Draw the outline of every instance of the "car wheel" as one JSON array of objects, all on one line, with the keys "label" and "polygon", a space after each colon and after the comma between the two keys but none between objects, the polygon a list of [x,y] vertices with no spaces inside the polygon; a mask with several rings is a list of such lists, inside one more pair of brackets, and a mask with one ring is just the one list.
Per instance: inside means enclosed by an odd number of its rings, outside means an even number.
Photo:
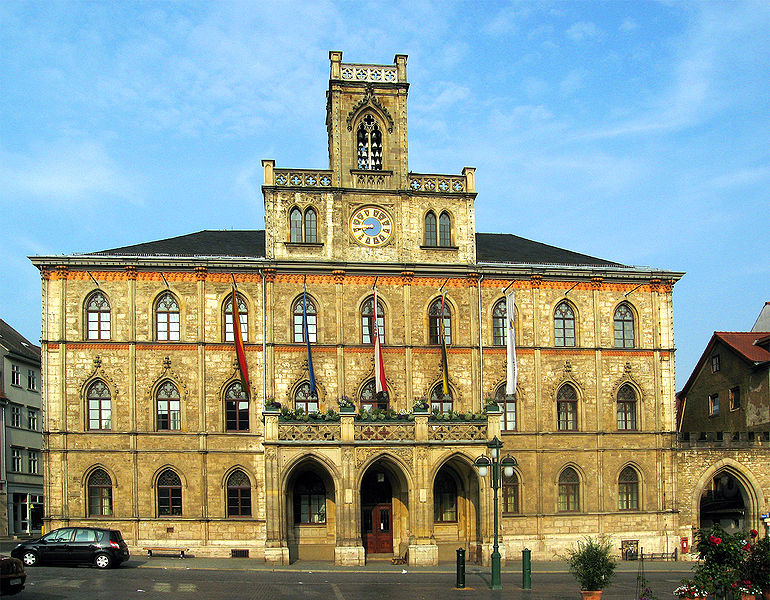
[{"label": "car wheel", "polygon": [[22,560],[25,566],[29,567],[36,566],[38,562],[38,557],[36,553],[32,551],[25,551],[22,556]]},{"label": "car wheel", "polygon": [[111,567],[113,562],[112,558],[107,554],[101,553],[96,555],[94,562],[95,566],[101,569],[107,569]]}]

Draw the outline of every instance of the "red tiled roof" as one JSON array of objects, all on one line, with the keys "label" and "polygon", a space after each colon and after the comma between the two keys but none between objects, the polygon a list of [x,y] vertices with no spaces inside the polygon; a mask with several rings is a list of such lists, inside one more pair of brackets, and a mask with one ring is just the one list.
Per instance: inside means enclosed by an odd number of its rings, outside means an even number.
[{"label": "red tiled roof", "polygon": [[770,336],[770,332],[715,332],[715,336],[749,361],[756,363],[760,363],[770,361],[770,352],[754,343]]}]

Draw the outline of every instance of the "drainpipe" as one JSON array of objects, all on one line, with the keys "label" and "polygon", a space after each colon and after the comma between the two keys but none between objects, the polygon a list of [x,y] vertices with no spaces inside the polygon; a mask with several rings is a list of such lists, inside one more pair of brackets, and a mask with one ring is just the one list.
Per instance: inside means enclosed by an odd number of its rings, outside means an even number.
[{"label": "drainpipe", "polygon": [[480,363],[480,401],[482,409],[484,405],[483,390],[484,392],[484,378],[483,355],[483,327],[481,297],[481,286],[480,288],[481,280],[485,277],[481,273],[477,281],[478,299],[478,309],[479,331],[479,341]]},{"label": "drainpipe", "polygon": [[262,356],[263,360],[263,410],[266,403],[267,395],[267,367],[266,344],[266,295],[265,278],[263,270],[260,267],[259,272],[262,282],[262,315],[263,335],[262,348],[263,352]]}]

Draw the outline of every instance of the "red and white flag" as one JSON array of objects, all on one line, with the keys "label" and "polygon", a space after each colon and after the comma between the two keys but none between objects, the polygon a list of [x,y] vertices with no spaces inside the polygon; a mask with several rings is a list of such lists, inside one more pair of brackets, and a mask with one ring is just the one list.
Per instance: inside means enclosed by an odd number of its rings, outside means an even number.
[{"label": "red and white flag", "polygon": [[377,307],[378,303],[377,296],[377,291],[375,286],[374,290],[373,307],[373,325],[372,329],[374,338],[374,366],[376,393],[387,392],[387,385],[382,355],[378,325],[378,318]]}]

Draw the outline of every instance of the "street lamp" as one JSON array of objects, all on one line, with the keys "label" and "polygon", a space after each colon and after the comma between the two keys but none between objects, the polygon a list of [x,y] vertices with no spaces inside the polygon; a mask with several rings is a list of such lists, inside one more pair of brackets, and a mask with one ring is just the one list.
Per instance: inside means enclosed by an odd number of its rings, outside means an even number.
[{"label": "street lamp", "polygon": [[485,455],[479,456],[473,463],[481,477],[486,477],[491,466],[490,486],[493,490],[494,506],[494,536],[493,551],[491,555],[491,567],[492,571],[491,584],[491,590],[501,590],[501,557],[499,552],[498,535],[499,522],[498,517],[498,491],[501,486],[501,465],[503,473],[506,477],[512,477],[514,468],[518,463],[514,457],[507,455],[500,460],[500,452],[504,444],[495,436],[487,445],[491,459]]}]

